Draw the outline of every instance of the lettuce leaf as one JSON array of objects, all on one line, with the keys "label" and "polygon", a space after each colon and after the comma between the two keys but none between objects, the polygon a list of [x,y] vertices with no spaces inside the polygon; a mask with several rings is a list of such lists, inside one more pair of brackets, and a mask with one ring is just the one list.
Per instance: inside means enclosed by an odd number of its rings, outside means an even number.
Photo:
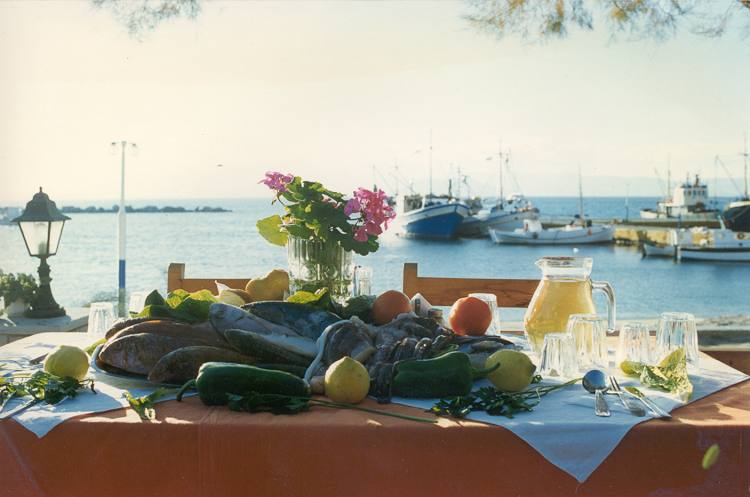
[{"label": "lettuce leaf", "polygon": [[638,376],[641,383],[646,386],[663,390],[676,395],[684,402],[690,401],[693,391],[693,386],[688,376],[687,369],[686,357],[684,348],[678,348],[668,355],[657,365],[648,365],[641,363],[626,361],[621,364],[622,371],[632,376]]}]

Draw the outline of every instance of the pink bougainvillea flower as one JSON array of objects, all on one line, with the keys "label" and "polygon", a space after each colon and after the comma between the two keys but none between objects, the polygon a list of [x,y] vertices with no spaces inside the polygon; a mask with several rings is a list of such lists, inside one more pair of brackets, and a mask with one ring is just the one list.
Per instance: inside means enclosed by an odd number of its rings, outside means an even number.
[{"label": "pink bougainvillea flower", "polygon": [[360,227],[360,228],[356,230],[354,235],[354,239],[359,242],[364,242],[368,241],[368,236],[366,231],[364,227]]},{"label": "pink bougainvillea flower", "polygon": [[388,203],[388,197],[382,190],[372,191],[364,188],[360,188],[353,192],[353,197],[347,201],[344,210],[345,214],[349,216],[356,214],[355,234],[354,238],[358,241],[366,241],[366,235],[380,235],[388,226],[389,221],[393,219],[396,215],[394,209]]},{"label": "pink bougainvillea flower", "polygon": [[344,211],[345,215],[349,216],[352,214],[361,210],[361,206],[358,199],[354,197],[349,199],[344,207]]},{"label": "pink bougainvillea flower", "polygon": [[265,173],[265,178],[258,182],[264,184],[271,189],[276,191],[282,193],[287,191],[286,185],[290,183],[294,180],[294,176],[290,174],[283,175],[285,174],[278,172],[269,171]]}]

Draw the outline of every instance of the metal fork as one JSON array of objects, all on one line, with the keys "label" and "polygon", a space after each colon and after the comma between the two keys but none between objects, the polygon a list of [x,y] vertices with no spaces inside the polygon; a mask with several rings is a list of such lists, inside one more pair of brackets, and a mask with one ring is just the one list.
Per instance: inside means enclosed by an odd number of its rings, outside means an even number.
[{"label": "metal fork", "polygon": [[629,399],[625,398],[619,384],[614,376],[610,376],[609,378],[612,389],[616,394],[625,408],[629,410],[632,414],[642,418],[646,413],[644,408]]}]

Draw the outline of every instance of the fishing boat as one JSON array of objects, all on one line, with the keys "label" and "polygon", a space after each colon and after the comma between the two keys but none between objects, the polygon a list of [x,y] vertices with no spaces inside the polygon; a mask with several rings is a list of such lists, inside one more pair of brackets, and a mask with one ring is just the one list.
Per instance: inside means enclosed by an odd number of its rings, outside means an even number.
[{"label": "fishing boat", "polygon": [[596,225],[589,223],[585,225],[573,224],[558,228],[544,228],[538,219],[528,219],[524,221],[524,228],[509,232],[490,230],[490,236],[495,243],[502,244],[556,245],[565,244],[584,244],[605,243],[612,242],[614,235],[614,227],[607,225]]},{"label": "fishing boat", "polygon": [[[504,199],[503,165],[508,168],[509,154],[503,154],[501,147],[498,153],[498,176],[497,197],[494,205],[487,209],[483,209],[464,218],[458,229],[458,235],[464,237],[487,237],[490,230],[509,231],[522,228],[524,220],[538,219],[538,210],[521,194],[513,194]],[[493,156],[486,159],[493,160]]]},{"label": "fishing boat", "polygon": [[522,228],[509,232],[491,229],[489,231],[491,237],[494,242],[500,244],[558,245],[563,244],[583,244],[610,243],[614,237],[614,228],[610,225],[595,224],[584,217],[581,176],[579,170],[579,214],[567,225],[557,228],[544,228],[539,219],[524,219]]},{"label": "fishing boat", "polygon": [[499,202],[489,209],[484,209],[475,214],[467,216],[458,228],[458,235],[465,237],[487,237],[490,230],[509,231],[522,228],[525,220],[537,220],[539,212],[524,196],[516,195],[511,199]]},{"label": "fishing boat", "polygon": [[403,200],[403,211],[399,217],[401,224],[401,235],[410,238],[441,239],[450,239],[456,237],[458,228],[465,217],[469,215],[469,206],[449,196],[422,195],[406,195]]},{"label": "fishing boat", "polygon": [[724,222],[728,228],[734,231],[745,232],[750,232],[750,196],[748,193],[748,157],[747,136],[745,136],[744,152],[742,154],[744,158],[744,195],[739,199],[729,203],[722,212],[722,217]]},{"label": "fishing boat", "polygon": [[[687,178],[684,183],[676,186],[671,197],[658,202],[656,209],[642,209],[639,216],[643,219],[677,219],[687,221],[715,221],[719,216],[719,209],[708,208],[709,202],[708,186],[700,181],[699,175],[695,174],[695,180],[691,183]],[[671,181],[667,180],[668,188]]]},{"label": "fishing boat", "polygon": [[715,229],[700,227],[677,230],[670,230],[665,243],[657,243],[651,240],[645,241],[643,245],[643,256],[666,256],[681,260],[725,261],[730,262],[750,262],[750,233],[733,231],[725,227],[722,222],[721,228]]},{"label": "fishing boat", "polygon": [[449,183],[449,195],[434,195],[432,187],[432,133],[430,133],[429,156],[429,194],[423,196],[415,193],[403,196],[402,211],[399,216],[401,227],[400,234],[405,237],[410,238],[439,239],[451,239],[456,237],[458,228],[465,217],[469,215],[470,209],[468,205],[455,198],[451,194],[450,181]]}]

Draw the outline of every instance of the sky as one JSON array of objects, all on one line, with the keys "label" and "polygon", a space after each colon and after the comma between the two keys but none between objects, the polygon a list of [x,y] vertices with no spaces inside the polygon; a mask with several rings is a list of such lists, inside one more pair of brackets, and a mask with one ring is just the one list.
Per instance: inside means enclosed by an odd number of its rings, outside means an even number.
[{"label": "sky", "polygon": [[520,190],[529,195],[576,195],[579,165],[586,195],[661,195],[669,161],[673,180],[698,171],[725,196],[737,193],[713,158],[719,155],[737,181],[742,177],[743,132],[750,131],[750,41],[732,32],[721,39],[700,38],[684,32],[665,42],[611,40],[605,27],[540,44],[478,33],[462,18],[467,5],[461,2],[205,2],[197,20],[171,20],[139,39],[130,36],[111,14],[83,1],[0,1],[0,206],[25,203],[41,184],[56,201],[115,200],[119,194],[120,157],[109,144],[123,139],[138,145],[126,155],[126,191],[127,199],[236,198],[268,195],[258,181],[268,169],[291,172],[345,192],[377,182],[386,190],[427,189],[430,134],[433,148],[434,190],[443,192],[460,167],[475,195],[496,193],[498,147],[510,152],[510,164],[517,183],[506,182],[506,190]]}]

